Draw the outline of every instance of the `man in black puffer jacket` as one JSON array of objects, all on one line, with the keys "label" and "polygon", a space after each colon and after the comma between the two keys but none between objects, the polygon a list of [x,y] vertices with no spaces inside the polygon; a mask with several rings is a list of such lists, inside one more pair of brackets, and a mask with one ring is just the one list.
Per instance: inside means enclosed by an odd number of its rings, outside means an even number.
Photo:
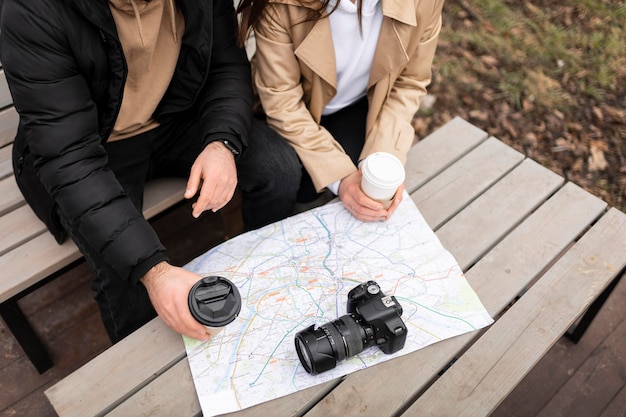
[{"label": "man in black puffer jacket", "polygon": [[186,198],[197,197],[192,213],[196,218],[205,210],[219,211],[231,198],[237,185],[242,190],[245,227],[251,230],[292,214],[302,170],[296,155],[286,141],[252,117],[252,95],[249,64],[244,50],[236,45],[236,18],[231,0],[3,0],[0,31],[0,57],[20,120],[13,156],[15,177],[27,201],[60,243],[69,233],[96,273],[92,285],[111,341],[118,341],[157,314],[175,331],[200,340],[209,339],[204,328],[192,318],[187,306],[187,293],[200,276],[169,264],[165,250],[149,223],[141,215],[142,193],[146,181],[157,176],[182,176],[188,178]]}]

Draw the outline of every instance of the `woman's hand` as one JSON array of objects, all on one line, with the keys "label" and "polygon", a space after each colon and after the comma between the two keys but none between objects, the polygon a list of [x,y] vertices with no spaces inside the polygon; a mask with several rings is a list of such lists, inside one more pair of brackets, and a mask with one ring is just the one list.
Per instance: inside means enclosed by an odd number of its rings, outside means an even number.
[{"label": "woman's hand", "polygon": [[341,200],[345,208],[356,218],[362,221],[379,221],[389,219],[401,201],[404,189],[404,183],[399,187],[389,208],[385,209],[382,203],[372,199],[365,194],[361,189],[361,171],[356,171],[342,179],[340,183],[338,193]]}]

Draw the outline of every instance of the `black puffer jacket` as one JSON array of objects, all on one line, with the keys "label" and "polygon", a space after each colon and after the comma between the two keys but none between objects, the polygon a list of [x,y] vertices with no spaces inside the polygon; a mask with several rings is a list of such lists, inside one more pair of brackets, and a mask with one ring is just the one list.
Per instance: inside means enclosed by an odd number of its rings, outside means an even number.
[{"label": "black puffer jacket", "polygon": [[[17,181],[28,202],[60,242],[65,238],[55,214],[57,207],[69,218],[73,225],[122,277],[136,281],[155,264],[165,259],[164,249],[152,228],[124,194],[121,186],[107,166],[107,155],[102,145],[110,133],[118,113],[127,72],[126,64],[107,0],[3,0],[0,31],[0,57],[20,120],[14,147],[14,170]],[[199,139],[205,145],[217,139],[229,139],[241,151],[245,150],[251,118],[252,97],[249,65],[244,50],[236,46],[235,32],[236,20],[232,0],[176,0],[185,18],[185,32],[175,73],[167,91],[155,114],[155,118],[162,122],[182,111],[195,107],[200,112],[204,135]]]}]

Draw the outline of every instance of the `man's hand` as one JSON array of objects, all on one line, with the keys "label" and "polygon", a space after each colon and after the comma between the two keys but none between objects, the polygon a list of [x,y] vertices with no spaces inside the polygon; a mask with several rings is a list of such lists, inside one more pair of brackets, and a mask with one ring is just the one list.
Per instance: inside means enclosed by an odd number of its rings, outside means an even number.
[{"label": "man's hand", "polygon": [[342,179],[339,186],[339,196],[343,204],[346,208],[353,216],[362,221],[377,221],[389,219],[401,201],[404,188],[404,183],[399,187],[389,208],[385,209],[381,203],[368,197],[361,189],[361,175],[360,171],[356,171]]},{"label": "man's hand", "polygon": [[196,219],[204,210],[211,210],[214,212],[225,206],[231,199],[234,193],[237,182],[237,174],[234,155],[221,141],[209,143],[196,159],[191,169],[184,197],[188,199],[193,197],[201,186],[199,196],[197,200],[192,206],[192,214]]},{"label": "man's hand", "polygon": [[188,294],[193,285],[203,277],[192,272],[161,262],[148,271],[141,279],[148,292],[151,302],[160,318],[171,328],[175,331],[186,336],[199,340],[206,341],[210,339],[205,327],[194,319],[189,310],[188,303]]}]

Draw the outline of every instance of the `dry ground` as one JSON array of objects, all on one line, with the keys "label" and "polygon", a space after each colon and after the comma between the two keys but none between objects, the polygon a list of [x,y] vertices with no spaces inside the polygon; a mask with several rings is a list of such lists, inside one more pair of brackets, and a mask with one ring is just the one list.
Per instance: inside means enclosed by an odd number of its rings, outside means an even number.
[{"label": "dry ground", "polygon": [[460,116],[615,206],[626,212],[626,44],[625,40],[626,3],[619,0],[570,1],[540,0],[522,2],[501,0],[448,0],[444,6],[444,24],[434,65],[433,82],[429,90],[434,102],[429,109],[427,104],[414,123],[419,137],[423,137],[455,116]]}]

